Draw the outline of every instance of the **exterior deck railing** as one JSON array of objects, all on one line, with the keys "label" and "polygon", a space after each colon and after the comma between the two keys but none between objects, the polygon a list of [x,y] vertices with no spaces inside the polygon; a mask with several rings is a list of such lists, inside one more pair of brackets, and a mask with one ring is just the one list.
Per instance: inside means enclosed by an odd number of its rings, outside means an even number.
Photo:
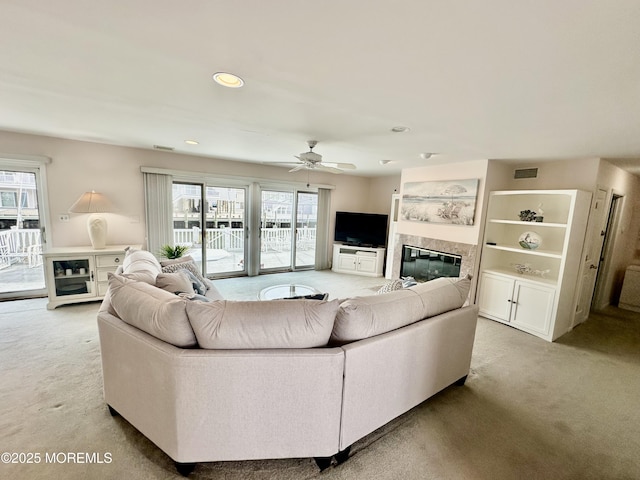
[{"label": "exterior deck railing", "polygon": [[[244,250],[244,228],[214,228],[206,230],[205,239],[207,249],[218,249],[231,252]],[[286,251],[291,249],[291,228],[261,228],[261,251]],[[174,229],[174,244],[189,245],[198,244],[200,240],[200,231],[197,227],[190,229]],[[315,245],[316,233],[316,227],[303,227],[296,229],[297,235],[296,239],[298,248],[311,248]]]},{"label": "exterior deck railing", "polygon": [[42,259],[41,254],[42,250],[41,243],[41,233],[39,229],[13,229],[0,231],[0,268],[4,268],[18,262],[28,262],[30,268],[42,264]]}]

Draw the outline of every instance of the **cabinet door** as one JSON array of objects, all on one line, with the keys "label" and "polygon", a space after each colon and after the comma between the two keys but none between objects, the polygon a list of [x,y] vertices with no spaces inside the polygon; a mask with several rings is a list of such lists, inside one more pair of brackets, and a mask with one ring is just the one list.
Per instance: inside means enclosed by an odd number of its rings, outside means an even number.
[{"label": "cabinet door", "polygon": [[549,334],[549,329],[553,307],[555,293],[555,289],[541,285],[524,282],[516,280],[513,301],[512,324],[520,328],[545,335]]},{"label": "cabinet door", "polygon": [[360,271],[370,273],[375,273],[376,269],[376,257],[362,256],[358,256],[358,262],[357,270]]},{"label": "cabinet door", "polygon": [[92,289],[94,270],[93,257],[69,256],[67,257],[56,257],[47,259],[48,265],[50,288],[50,295],[52,299],[69,298],[78,298],[94,296]]},{"label": "cabinet door", "polygon": [[491,318],[507,322],[510,320],[512,302],[511,302],[514,285],[514,280],[507,277],[487,273],[483,273],[481,277],[479,304],[479,313]]},{"label": "cabinet door", "polygon": [[356,256],[347,254],[339,254],[338,257],[338,268],[341,270],[356,270]]}]

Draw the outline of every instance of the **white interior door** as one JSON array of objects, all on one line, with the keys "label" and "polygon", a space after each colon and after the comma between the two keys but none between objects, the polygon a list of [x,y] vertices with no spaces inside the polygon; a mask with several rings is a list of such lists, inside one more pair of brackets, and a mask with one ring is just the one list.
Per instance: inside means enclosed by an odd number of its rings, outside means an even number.
[{"label": "white interior door", "polygon": [[580,280],[577,289],[579,293],[573,327],[583,322],[588,318],[589,313],[599,266],[601,253],[605,236],[605,224],[607,216],[607,191],[602,189],[598,189],[595,200],[592,205],[589,220],[589,225],[585,242],[583,262],[581,266],[581,271]]}]

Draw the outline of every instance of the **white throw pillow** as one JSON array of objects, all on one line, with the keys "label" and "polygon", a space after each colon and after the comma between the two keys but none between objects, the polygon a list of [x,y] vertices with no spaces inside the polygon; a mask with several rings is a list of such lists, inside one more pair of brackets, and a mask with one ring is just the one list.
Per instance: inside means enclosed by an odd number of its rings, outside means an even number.
[{"label": "white throw pillow", "polygon": [[122,265],[123,269],[122,273],[125,277],[136,280],[145,282],[154,286],[157,275],[162,272],[162,268],[156,257],[150,252],[143,250],[139,250],[128,248]]}]

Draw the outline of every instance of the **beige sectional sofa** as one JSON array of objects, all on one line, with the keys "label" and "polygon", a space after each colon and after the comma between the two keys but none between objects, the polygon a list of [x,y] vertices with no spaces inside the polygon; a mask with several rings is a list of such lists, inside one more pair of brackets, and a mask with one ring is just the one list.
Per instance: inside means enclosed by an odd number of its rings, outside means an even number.
[{"label": "beige sectional sofa", "polygon": [[179,471],[187,476],[197,462],[278,458],[313,457],[321,469],[328,467],[334,457],[339,464],[347,458],[352,444],[455,382],[462,386],[469,370],[477,318],[477,307],[465,305],[470,279],[439,279],[410,288],[372,296],[326,301],[300,299],[256,302],[223,300],[210,281],[205,280],[207,300],[190,292],[172,292],[185,277],[195,278],[175,265],[162,267],[149,252],[129,252],[118,272],[110,277],[110,287],[98,315],[106,403],[174,460]]}]

